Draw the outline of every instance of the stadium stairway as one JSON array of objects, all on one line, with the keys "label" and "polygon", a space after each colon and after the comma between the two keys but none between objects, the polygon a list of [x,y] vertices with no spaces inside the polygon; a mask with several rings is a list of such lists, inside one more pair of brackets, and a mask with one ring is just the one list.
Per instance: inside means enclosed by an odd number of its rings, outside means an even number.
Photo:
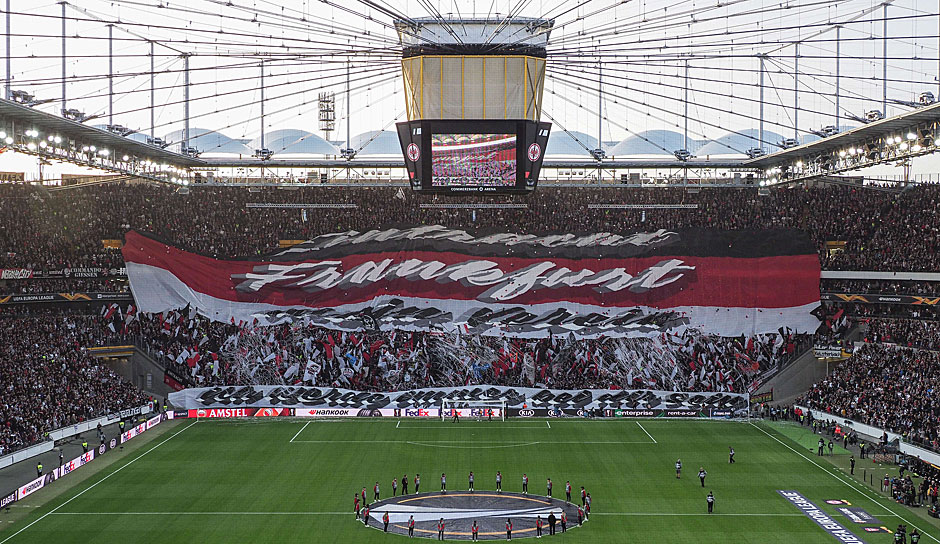
[{"label": "stadium stairway", "polygon": [[796,398],[807,390],[815,383],[824,378],[828,372],[826,363],[816,359],[812,349],[809,349],[794,361],[760,387],[761,392],[773,388],[774,398],[773,403],[777,405],[784,405],[792,403]]}]

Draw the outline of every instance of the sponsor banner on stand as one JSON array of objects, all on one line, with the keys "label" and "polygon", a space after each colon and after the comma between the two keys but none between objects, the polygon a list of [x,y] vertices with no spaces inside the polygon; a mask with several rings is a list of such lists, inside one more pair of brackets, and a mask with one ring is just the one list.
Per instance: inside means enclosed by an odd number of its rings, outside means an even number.
[{"label": "sponsor banner on stand", "polygon": [[790,490],[778,490],[777,492],[792,504],[835,539],[845,544],[865,544],[863,540],[856,536],[837,522],[798,492]]},{"label": "sponsor banner on stand", "polygon": [[335,330],[421,330],[534,338],[560,335],[582,337],[646,337],[693,328],[723,336],[777,332],[782,326],[797,332],[814,332],[819,322],[810,312],[819,305],[819,262],[814,246],[804,234],[794,231],[659,231],[628,234],[597,233],[533,235],[506,233],[473,233],[436,226],[327,234],[264,257],[224,261],[190,253],[137,232],[127,232],[123,254],[139,310],[154,313],[191,306],[210,319],[222,322],[276,324],[298,320]]},{"label": "sponsor banner on stand", "polygon": [[107,416],[108,419],[124,419],[129,417],[138,415],[142,414],[144,406],[139,406],[133,408],[125,409],[115,412],[109,413]]},{"label": "sponsor banner on stand", "polygon": [[867,293],[847,293],[823,292],[821,295],[821,300],[839,302],[848,302],[868,304],[892,304],[915,305],[926,305],[935,306],[940,304],[940,296],[922,295],[909,295],[889,294]]},{"label": "sponsor banner on stand", "polygon": [[0,280],[50,279],[57,278],[95,278],[124,277],[128,274],[125,267],[116,268],[86,267],[82,268],[48,269],[40,270],[25,268],[12,268],[0,269]]},{"label": "sponsor banner on stand", "polygon": [[146,429],[146,424],[140,424],[133,427],[121,434],[121,442],[122,444],[144,432]]},{"label": "sponsor banner on stand", "polygon": [[842,359],[850,357],[852,355],[852,351],[842,346],[834,345],[816,344],[813,348],[814,356],[818,359]]},{"label": "sponsor banner on stand", "polygon": [[43,475],[18,488],[16,494],[17,500],[21,500],[27,496],[39,490],[45,485],[46,477]]},{"label": "sponsor banner on stand", "polygon": [[227,387],[195,388],[170,393],[168,398],[173,405],[189,410],[189,417],[251,417],[257,408],[332,409],[415,409],[441,405],[444,399],[459,401],[477,401],[504,400],[507,408],[541,410],[558,410],[609,409],[634,410],[641,409],[665,411],[664,417],[699,417],[700,413],[709,414],[716,410],[740,415],[747,411],[748,394],[726,393],[691,393],[645,390],[561,390],[530,388],[514,388],[502,386],[429,388],[394,392],[362,392],[345,389],[302,386],[231,386]]},{"label": "sponsor banner on stand", "polygon": [[0,497],[0,509],[4,508],[9,504],[17,500],[17,490],[5,496]]},{"label": "sponsor banner on stand", "polygon": [[221,409],[189,409],[185,417],[194,418],[227,418],[250,417],[267,417],[290,416],[294,416],[294,409],[290,408],[274,408],[268,407],[256,408]]},{"label": "sponsor banner on stand", "polygon": [[0,295],[0,305],[26,304],[45,303],[83,303],[99,301],[129,301],[133,300],[131,292],[116,292],[112,293],[100,292],[77,292],[75,293],[38,293],[22,294]]},{"label": "sponsor banner on stand", "polygon": [[90,449],[89,451],[63,464],[62,467],[55,469],[54,473],[59,477],[66,475],[92,461],[95,457],[95,449]]},{"label": "sponsor banner on stand", "polygon": [[33,278],[33,270],[24,268],[15,268],[11,269],[0,269],[0,280],[12,280],[29,279]]},{"label": "sponsor banner on stand", "polygon": [[752,404],[768,403],[773,401],[773,393],[774,391],[772,387],[769,391],[761,392],[751,395],[750,399]]}]

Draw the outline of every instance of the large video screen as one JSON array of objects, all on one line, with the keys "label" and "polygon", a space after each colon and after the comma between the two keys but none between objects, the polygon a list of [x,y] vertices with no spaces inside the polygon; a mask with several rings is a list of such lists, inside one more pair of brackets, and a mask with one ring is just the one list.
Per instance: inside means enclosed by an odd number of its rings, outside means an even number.
[{"label": "large video screen", "polygon": [[445,133],[431,135],[431,179],[433,187],[495,187],[506,188],[515,187],[517,180],[517,139],[515,134],[505,134],[487,133],[481,134]]}]

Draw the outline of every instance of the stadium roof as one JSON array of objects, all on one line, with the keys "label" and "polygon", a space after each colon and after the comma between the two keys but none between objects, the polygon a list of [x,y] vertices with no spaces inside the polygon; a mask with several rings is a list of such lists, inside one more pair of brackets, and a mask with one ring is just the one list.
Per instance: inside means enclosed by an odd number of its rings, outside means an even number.
[{"label": "stadium roof", "polygon": [[149,158],[155,162],[161,162],[181,166],[193,167],[204,166],[203,162],[194,158],[140,142],[133,138],[126,137],[101,129],[37,110],[18,103],[0,98],[0,118],[30,125],[29,128],[37,130],[45,134],[54,133],[61,136],[99,146],[119,149],[123,152]]},{"label": "stadium roof", "polygon": [[852,145],[858,145],[867,140],[880,138],[890,135],[894,136],[907,131],[920,124],[940,121],[940,101],[931,105],[858,127],[850,129],[827,138],[822,138],[805,144],[747,161],[743,165],[749,167],[762,169],[793,162],[802,157],[819,154],[831,153]]}]

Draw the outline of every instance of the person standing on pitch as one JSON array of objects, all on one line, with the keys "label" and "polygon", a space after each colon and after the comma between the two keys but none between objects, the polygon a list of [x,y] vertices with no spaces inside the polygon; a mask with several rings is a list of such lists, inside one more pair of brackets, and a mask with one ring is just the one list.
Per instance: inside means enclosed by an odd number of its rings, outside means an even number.
[{"label": "person standing on pitch", "polygon": [[389,519],[389,515],[387,511],[383,514],[383,522],[384,526],[383,530],[384,532],[388,532]]},{"label": "person standing on pitch", "polygon": [[472,471],[470,471],[469,474],[468,478],[469,486],[469,491],[472,492],[474,491],[474,476]]},{"label": "person standing on pitch", "polygon": [[707,506],[707,511],[709,514],[713,513],[713,510],[715,499],[713,494],[710,490],[706,498]]},{"label": "person standing on pitch", "polygon": [[586,500],[586,492],[584,486],[581,486],[581,496],[582,506],[585,504]]},{"label": "person standing on pitch", "polygon": [[453,418],[452,422],[455,423],[459,423],[459,412],[457,409],[453,409]]},{"label": "person standing on pitch", "polygon": [[506,526],[507,537],[507,541],[511,541],[512,525],[511,519],[507,519]]},{"label": "person standing on pitch", "polygon": [[496,489],[497,493],[501,493],[501,485],[502,477],[500,471],[497,471],[496,480]]},{"label": "person standing on pitch", "polygon": [[393,479],[392,486],[393,492],[393,496],[397,496],[398,481],[397,478],[395,479]]},{"label": "person standing on pitch", "polygon": [[553,511],[549,514],[548,520],[549,528],[549,535],[554,535],[555,533],[555,528],[557,521],[557,517],[556,519],[555,515]]},{"label": "person standing on pitch", "polygon": [[406,474],[402,477],[401,483],[402,481],[402,495],[407,495],[408,493],[408,478]]},{"label": "person standing on pitch", "polygon": [[358,520],[360,516],[360,503],[358,494],[354,494],[354,507],[356,519]]},{"label": "person standing on pitch", "polygon": [[442,473],[441,478],[441,493],[446,493],[446,477],[444,473]]},{"label": "person standing on pitch", "polygon": [[828,441],[827,448],[828,446],[829,455],[831,456],[833,455],[833,451],[834,445],[831,439]]},{"label": "person standing on pitch", "polygon": [[415,494],[419,494],[420,480],[420,475],[416,473],[414,481],[415,487]]},{"label": "person standing on pitch", "polygon": [[818,441],[817,456],[823,456],[824,452],[825,442],[823,438],[820,438]]},{"label": "person standing on pitch", "polygon": [[541,538],[542,534],[542,523],[541,516],[539,515],[537,516],[536,525],[536,534],[537,538]]},{"label": "person standing on pitch", "polygon": [[585,521],[589,519],[589,517],[591,509],[591,503],[592,501],[590,493],[587,493],[586,499],[585,510]]},{"label": "person standing on pitch", "polygon": [[380,497],[380,489],[379,484],[377,481],[374,486],[374,501],[378,501]]},{"label": "person standing on pitch", "polygon": [[676,474],[676,478],[679,479],[681,478],[681,470],[682,466],[681,459],[677,459],[676,464],[675,462]]},{"label": "person standing on pitch", "polygon": [[730,464],[734,464],[735,462],[734,458],[735,452],[733,448],[734,447],[729,446],[729,462]]},{"label": "person standing on pitch", "polygon": [[704,488],[705,479],[707,475],[707,471],[702,467],[700,467],[700,469],[698,473],[698,477],[700,478],[701,486]]},{"label": "person standing on pitch", "polygon": [[565,489],[566,495],[566,503],[570,503],[571,501],[571,488],[570,481],[566,481]]},{"label": "person standing on pitch", "polygon": [[578,524],[579,526],[583,525],[584,517],[584,511],[582,506],[578,506],[578,512],[577,510],[578,518]]},{"label": "person standing on pitch", "polygon": [[472,541],[478,541],[478,534],[479,528],[477,524],[476,520],[474,520],[471,530]]},{"label": "person standing on pitch", "polygon": [[438,540],[439,540],[443,541],[444,539],[445,523],[443,518],[439,518],[438,529]]},{"label": "person standing on pitch", "polygon": [[561,514],[561,518],[560,521],[562,529],[562,532],[565,533],[566,531],[567,523],[567,519],[566,512],[563,510]]},{"label": "person standing on pitch", "polygon": [[370,509],[369,505],[366,505],[363,514],[363,521],[365,526],[369,526]]},{"label": "person standing on pitch", "polygon": [[853,454],[851,457],[850,455],[850,474],[854,476],[854,472],[856,461]]},{"label": "person standing on pitch", "polygon": [[413,516],[414,515],[411,515],[408,522],[408,534],[410,538],[414,538],[414,530],[415,522]]},{"label": "person standing on pitch", "polygon": [[362,505],[365,506],[366,504],[366,489],[367,488],[363,487],[361,493],[362,501]]},{"label": "person standing on pitch", "polygon": [[550,478],[548,478],[547,481],[547,497],[551,498],[552,496],[552,482]]},{"label": "person standing on pitch", "polygon": [[523,494],[527,494],[528,490],[528,479],[526,474],[524,473],[522,478],[523,486]]}]

